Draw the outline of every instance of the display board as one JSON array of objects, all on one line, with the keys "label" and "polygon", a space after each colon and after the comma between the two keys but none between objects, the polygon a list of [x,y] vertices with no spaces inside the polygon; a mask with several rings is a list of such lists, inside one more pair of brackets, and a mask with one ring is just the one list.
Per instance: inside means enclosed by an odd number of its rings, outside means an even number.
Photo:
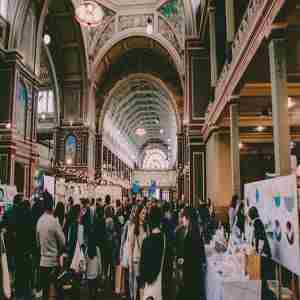
[{"label": "display board", "polygon": [[0,220],[3,216],[4,212],[11,208],[13,205],[13,200],[15,196],[16,194],[17,196],[17,190],[16,186],[0,185]]},{"label": "display board", "polygon": [[299,227],[298,206],[296,175],[291,175],[247,184],[245,186],[245,197],[247,206],[251,207],[253,206],[257,207],[260,217],[264,223],[266,232],[270,243],[273,260],[284,266],[289,270],[298,275],[300,275],[300,260],[299,237]]},{"label": "display board", "polygon": [[53,197],[55,200],[55,178],[50,176],[46,176],[45,174],[44,179],[44,188],[45,192],[47,190]]}]

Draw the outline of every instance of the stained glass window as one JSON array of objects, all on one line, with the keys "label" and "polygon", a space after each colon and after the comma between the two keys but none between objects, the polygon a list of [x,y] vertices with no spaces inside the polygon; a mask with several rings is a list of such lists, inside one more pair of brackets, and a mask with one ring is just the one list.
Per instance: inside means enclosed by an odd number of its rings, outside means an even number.
[{"label": "stained glass window", "polygon": [[65,162],[68,164],[74,164],[76,157],[76,147],[77,143],[76,138],[74,135],[69,135],[66,140],[65,145]]}]

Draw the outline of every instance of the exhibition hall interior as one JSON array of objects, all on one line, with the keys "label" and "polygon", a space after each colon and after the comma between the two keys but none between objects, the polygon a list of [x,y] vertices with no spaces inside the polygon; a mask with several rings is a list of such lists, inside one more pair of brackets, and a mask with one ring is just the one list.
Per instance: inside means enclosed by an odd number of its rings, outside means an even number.
[{"label": "exhibition hall interior", "polygon": [[296,0],[0,0],[0,299],[27,300],[31,299],[176,300],[300,300],[300,238],[299,234],[300,142],[300,2]]}]

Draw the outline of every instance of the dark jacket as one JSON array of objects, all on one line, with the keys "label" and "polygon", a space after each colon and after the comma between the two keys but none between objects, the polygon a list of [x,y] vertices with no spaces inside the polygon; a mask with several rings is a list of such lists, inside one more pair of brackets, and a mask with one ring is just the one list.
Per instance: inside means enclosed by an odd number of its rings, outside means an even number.
[{"label": "dark jacket", "polygon": [[206,262],[206,259],[204,246],[203,239],[200,235],[193,232],[189,231],[186,236],[184,242],[184,246],[183,257],[184,261],[183,266],[183,289],[182,293],[183,299],[195,300],[199,300],[205,299],[205,279],[204,266]]}]

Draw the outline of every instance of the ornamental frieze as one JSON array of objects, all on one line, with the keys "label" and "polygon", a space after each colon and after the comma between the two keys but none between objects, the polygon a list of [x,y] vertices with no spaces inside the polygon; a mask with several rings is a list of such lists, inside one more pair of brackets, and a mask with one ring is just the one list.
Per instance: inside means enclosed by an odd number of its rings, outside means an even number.
[{"label": "ornamental frieze", "polygon": [[153,15],[151,14],[137,14],[135,15],[124,15],[119,17],[119,30],[121,31],[132,28],[146,28],[149,19],[153,20]]}]

